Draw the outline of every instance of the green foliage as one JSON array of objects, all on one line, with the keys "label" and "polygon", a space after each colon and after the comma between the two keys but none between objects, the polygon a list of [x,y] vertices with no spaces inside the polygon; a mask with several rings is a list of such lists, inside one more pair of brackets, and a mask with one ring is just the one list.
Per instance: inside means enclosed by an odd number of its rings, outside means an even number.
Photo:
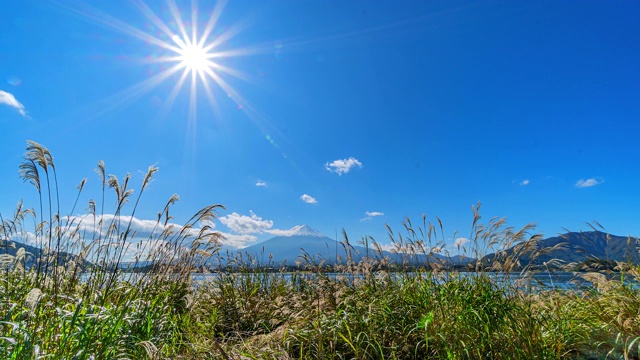
[{"label": "green foliage", "polygon": [[[506,226],[503,219],[493,219],[481,225],[478,208],[474,208],[472,235],[462,252],[476,257],[465,272],[431,263],[415,264],[413,254],[446,253],[441,222],[436,227],[423,217],[421,226],[416,227],[406,218],[401,234],[387,228],[396,252],[407,255],[408,261],[396,263],[382,257],[380,247],[371,237],[364,240],[373,255],[357,263],[349,256],[328,274],[326,265],[304,256],[306,271],[278,272],[269,264],[261,271],[252,259],[223,261],[217,250],[219,235],[201,223],[214,217],[219,205],[204,208],[180,228],[170,224],[169,208],[178,198],[174,195],[159,214],[156,226],[147,240],[159,246],[136,248],[135,260],[149,271],[138,273],[124,271],[127,246],[135,237],[130,225],[143,191],[134,198],[127,175],[122,181],[107,173],[101,161],[96,170],[103,189],[100,202],[89,200],[90,214],[83,218],[60,215],[56,175],[51,152],[37,143],[30,142],[20,171],[24,181],[34,185],[39,195],[38,210],[25,208],[21,203],[11,218],[0,218],[0,308],[0,358],[13,359],[145,359],[504,359],[637,358],[640,341],[640,291],[635,281],[640,275],[640,268],[631,264],[615,263],[616,279],[601,272],[614,266],[611,262],[602,271],[580,274],[591,285],[575,290],[536,290],[533,286],[513,281],[512,275],[525,280],[534,270],[521,261],[550,253],[538,247],[539,235],[528,236],[529,226],[517,231]],[[192,281],[191,272],[202,267],[214,255],[220,264],[234,264],[220,268],[205,281]],[[112,188],[116,204],[110,217],[105,216],[105,190]],[[157,169],[151,166],[140,188],[145,190]],[[15,240],[29,240],[33,247],[15,248]],[[75,208],[85,183],[84,179],[70,214]],[[86,223],[94,224],[99,231],[86,231]],[[350,249],[349,240],[345,233],[343,247]]]},{"label": "green foliage", "polygon": [[[132,220],[144,189],[148,186],[158,168],[150,167],[141,185],[141,189],[127,215],[122,215],[134,193],[129,187],[129,175],[121,182],[113,175],[107,176],[104,163],[100,162],[96,170],[103,186],[102,204],[89,200],[90,214],[82,218],[61,215],[55,168],[50,151],[38,143],[29,141],[20,173],[24,180],[35,186],[40,200],[39,210],[24,208],[21,202],[11,219],[0,216],[0,244],[5,251],[1,256],[0,321],[0,359],[36,359],[41,358],[72,359],[153,358],[176,356],[187,346],[183,337],[182,319],[189,311],[187,303],[191,285],[190,272],[215,252],[219,235],[203,225],[196,232],[195,225],[215,216],[216,205],[204,208],[183,226],[175,228],[169,222],[169,208],[178,198],[174,196],[169,200],[146,242],[139,242],[131,228]],[[124,258],[132,249],[135,260],[132,266],[141,261],[153,264],[154,271],[141,274],[124,272]],[[105,191],[108,187],[114,190],[116,205],[111,214],[104,213]],[[12,251],[16,240],[28,241],[34,245]],[[139,244],[161,244],[155,247],[129,249],[137,240]],[[80,186],[73,213],[85,183],[84,179]],[[35,225],[29,226],[30,218]]]}]

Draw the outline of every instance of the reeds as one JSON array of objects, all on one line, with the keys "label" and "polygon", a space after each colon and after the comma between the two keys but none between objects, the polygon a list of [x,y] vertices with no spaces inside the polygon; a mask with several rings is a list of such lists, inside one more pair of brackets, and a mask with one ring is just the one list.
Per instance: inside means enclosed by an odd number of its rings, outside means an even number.
[{"label": "reeds", "polygon": [[[158,169],[150,166],[131,208],[127,204],[134,194],[128,174],[121,180],[112,175],[108,176],[103,162],[99,162],[97,171],[103,191],[101,204],[90,199],[88,216],[76,217],[73,213],[86,180],[78,185],[78,196],[69,215],[60,214],[57,177],[52,156],[48,149],[30,140],[19,172],[23,179],[34,186],[39,196],[39,211],[23,207],[21,202],[12,218],[0,218],[0,241],[4,251],[2,257],[3,283],[0,292],[0,357],[10,359],[58,358],[95,359],[161,357],[178,351],[184,346],[180,328],[181,318],[188,311],[187,300],[191,285],[190,274],[193,269],[202,265],[217,248],[220,235],[202,223],[215,217],[220,205],[209,206],[196,213],[184,226],[170,224],[169,208],[178,198],[173,196],[159,215],[153,230],[141,240],[133,230],[132,224],[141,196]],[[115,206],[111,214],[105,214],[105,191],[110,188],[115,192]],[[148,272],[135,273],[130,270],[146,264]],[[13,251],[16,240],[31,245]],[[135,257],[125,263],[125,253]]]},{"label": "reeds", "polygon": [[[87,216],[73,216],[86,180],[81,181],[71,212],[61,216],[56,169],[49,149],[30,141],[19,174],[39,192],[38,210],[19,204],[13,216],[0,218],[0,272],[0,357],[10,359],[111,359],[115,358],[148,359],[493,359],[637,358],[640,336],[640,292],[636,280],[640,274],[639,266],[631,261],[617,264],[616,278],[602,272],[581,274],[591,285],[573,290],[535,288],[532,277],[536,272],[565,267],[550,259],[542,268],[534,261],[564,247],[563,243],[545,249],[531,224],[521,229],[510,228],[504,219],[494,218],[483,224],[478,205],[474,207],[469,242],[457,249],[448,246],[442,222],[422,216],[418,224],[406,218],[397,232],[387,225],[392,256],[372,237],[360,239],[366,253],[360,255],[344,231],[341,245],[347,255],[335,264],[326,263],[309,253],[286,266],[272,262],[269,253],[254,259],[250,254],[219,253],[220,235],[206,225],[222,207],[218,204],[203,208],[183,225],[171,224],[170,208],[179,198],[174,194],[159,213],[151,231],[141,236],[134,232],[135,213],[144,192],[158,169],[150,166],[136,194],[131,188],[131,176],[120,178],[108,174],[102,161],[96,169],[102,190],[98,200],[89,200]],[[192,272],[201,269],[212,271],[203,281],[192,281]],[[454,254],[474,259],[458,264],[453,263]],[[33,245],[16,249],[16,241]]]}]

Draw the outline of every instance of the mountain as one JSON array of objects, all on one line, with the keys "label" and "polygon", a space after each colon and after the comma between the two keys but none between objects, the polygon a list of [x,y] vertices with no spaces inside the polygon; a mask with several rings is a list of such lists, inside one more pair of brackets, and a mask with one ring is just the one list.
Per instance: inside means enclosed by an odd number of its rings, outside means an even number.
[{"label": "mountain", "polygon": [[24,257],[25,264],[27,268],[31,267],[33,265],[35,258],[39,257],[42,251],[37,248],[20,242],[3,240],[0,243],[0,255],[9,255],[14,258],[18,253],[19,249],[23,248],[26,253]]},{"label": "mountain", "polygon": [[261,264],[265,264],[269,262],[281,264],[293,265],[298,258],[306,252],[310,256],[319,262],[323,260],[333,263],[337,256],[345,256],[344,250],[339,243],[306,225],[298,225],[280,235],[265,241],[240,250],[239,252],[245,256],[247,255],[256,260]]},{"label": "mountain", "polygon": [[451,258],[434,253],[427,255],[422,254],[410,255],[394,253],[385,250],[379,253],[376,249],[358,245],[346,245],[330,238],[306,225],[298,225],[284,232],[280,235],[260,243],[238,250],[236,254],[241,254],[245,260],[250,258],[260,265],[277,264],[296,265],[296,261],[302,260],[304,256],[312,262],[318,264],[322,262],[326,264],[345,263],[349,254],[354,262],[358,262],[367,256],[374,258],[387,258],[392,262],[400,263],[404,262],[410,265],[420,266],[428,262],[437,262],[449,265],[453,264],[460,265],[476,260],[458,256]]},{"label": "mountain", "polygon": [[[582,263],[596,260],[601,261],[616,261],[640,263],[640,239],[631,237],[616,236],[599,231],[591,231],[587,232],[571,232],[558,236],[540,240],[534,248],[538,250],[542,249],[541,255],[533,257],[527,254],[520,257],[520,264],[525,265],[530,263],[534,265],[542,265],[556,259],[566,264],[571,263]],[[504,251],[500,256],[510,256],[517,250],[518,244]],[[488,263],[492,262],[497,254],[489,254],[482,259]]]},{"label": "mountain", "polygon": [[[589,232],[571,232],[558,236],[539,240],[535,243],[531,243],[533,249],[541,252],[538,256],[532,256],[530,252],[519,256],[520,265],[541,265],[558,259],[561,264],[582,263],[628,261],[640,264],[640,239],[613,235],[598,231]],[[236,250],[236,254],[241,254],[245,260],[249,257],[259,265],[295,265],[297,261],[302,260],[302,255],[316,263],[324,262],[324,264],[345,263],[348,255],[346,245],[328,237],[306,225],[298,225],[280,235],[258,244],[240,250]],[[459,266],[475,262],[473,258],[461,256],[446,257],[442,255],[433,253],[428,255],[420,254],[411,255],[394,253],[387,251],[378,252],[371,247],[369,249],[360,245],[349,245],[352,260],[358,262],[367,256],[374,258],[387,258],[391,262],[420,266],[428,263],[438,263],[448,266],[455,265]],[[489,264],[512,255],[527,243],[522,243],[503,251],[483,256],[482,261]]]},{"label": "mountain", "polygon": [[[42,249],[23,243],[11,240],[7,241],[3,239],[0,243],[0,255],[8,255],[12,257],[15,257],[20,249],[24,249],[25,252],[23,260],[20,262],[27,267],[25,268],[30,268],[36,264],[36,260],[42,256]],[[63,264],[70,260],[74,260],[81,268],[85,268],[91,265],[91,263],[85,260],[80,260],[76,255],[65,252],[60,252],[58,255],[58,263]]]},{"label": "mountain", "polygon": [[307,225],[297,225],[287,231],[285,236],[302,236],[311,237],[328,238],[323,234]]}]

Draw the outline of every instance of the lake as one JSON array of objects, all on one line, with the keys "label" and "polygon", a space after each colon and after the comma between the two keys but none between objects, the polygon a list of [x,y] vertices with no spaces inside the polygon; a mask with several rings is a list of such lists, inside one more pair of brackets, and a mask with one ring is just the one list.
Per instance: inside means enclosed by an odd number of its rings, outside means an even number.
[{"label": "lake", "polygon": [[[518,273],[483,273],[495,280],[497,284],[514,285],[523,290],[535,292],[549,290],[584,290],[588,288],[592,288],[593,284],[582,277],[586,273],[572,272],[545,272],[532,273],[525,277]],[[237,276],[241,279],[246,279],[249,275],[255,277],[255,280],[270,281],[273,279],[283,279],[287,281],[300,281],[314,279],[320,275],[316,273],[304,272],[297,273],[293,272],[285,272],[281,273],[213,273],[209,274],[193,273],[191,275],[195,283],[200,284],[218,279],[222,276]],[[334,279],[345,279],[348,281],[353,281],[358,278],[363,279],[362,275],[355,274],[330,272],[321,274]],[[439,275],[442,281],[446,281],[450,276],[473,277],[480,276],[482,273],[470,272],[459,272],[455,273],[444,273]],[[390,276],[399,278],[402,276],[415,276],[419,273],[389,273]],[[608,280],[620,280],[620,274],[612,273],[610,274],[604,274]],[[625,279],[625,283],[630,283],[635,288],[640,288],[640,283],[634,279]],[[421,276],[429,276],[426,272]]]}]

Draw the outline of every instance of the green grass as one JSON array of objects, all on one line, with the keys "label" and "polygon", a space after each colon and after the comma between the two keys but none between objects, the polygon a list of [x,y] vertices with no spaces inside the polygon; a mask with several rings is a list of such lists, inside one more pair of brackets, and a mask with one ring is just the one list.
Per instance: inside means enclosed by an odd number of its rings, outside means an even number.
[{"label": "green grass", "polygon": [[[206,359],[498,359],[637,358],[640,335],[640,291],[629,280],[640,276],[637,265],[619,264],[619,278],[612,280],[597,273],[583,274],[593,285],[578,291],[561,290],[529,291],[509,279],[511,273],[525,278],[534,270],[518,264],[518,256],[534,257],[548,250],[534,247],[540,236],[530,236],[531,226],[516,231],[497,218],[483,225],[477,207],[474,211],[471,242],[463,252],[475,257],[499,251],[491,264],[477,264],[472,275],[435,267],[415,270],[377,256],[358,263],[349,260],[333,269],[341,276],[332,276],[322,271],[325,267],[306,258],[304,270],[291,273],[255,270],[248,262],[234,259],[234,268],[221,268],[207,282],[195,283],[190,274],[210,259],[225,256],[218,252],[219,234],[200,224],[216,216],[219,205],[204,208],[180,228],[170,224],[169,208],[178,198],[173,196],[159,214],[157,223],[137,261],[153,261],[155,271],[132,275],[114,264],[122,264],[130,249],[124,247],[134,236],[130,223],[143,193],[157,169],[151,167],[135,197],[128,180],[108,176],[102,161],[96,169],[103,188],[99,201],[89,201],[90,214],[83,219],[60,215],[55,167],[49,150],[30,141],[20,170],[24,180],[34,185],[40,200],[36,210],[20,205],[12,216],[0,218],[0,300],[0,359]],[[418,227],[406,218],[400,233],[387,229],[397,251],[416,254],[444,249],[441,221],[435,226],[424,218]],[[12,248],[13,241],[29,237],[38,253]],[[113,197],[112,217],[104,217],[107,198]],[[100,222],[99,232],[86,231],[86,223]],[[519,250],[508,256],[499,250],[516,244]],[[380,249],[374,239],[364,239],[372,249]],[[349,248],[349,238],[344,234],[344,247]],[[506,276],[496,277],[494,271]]]}]

